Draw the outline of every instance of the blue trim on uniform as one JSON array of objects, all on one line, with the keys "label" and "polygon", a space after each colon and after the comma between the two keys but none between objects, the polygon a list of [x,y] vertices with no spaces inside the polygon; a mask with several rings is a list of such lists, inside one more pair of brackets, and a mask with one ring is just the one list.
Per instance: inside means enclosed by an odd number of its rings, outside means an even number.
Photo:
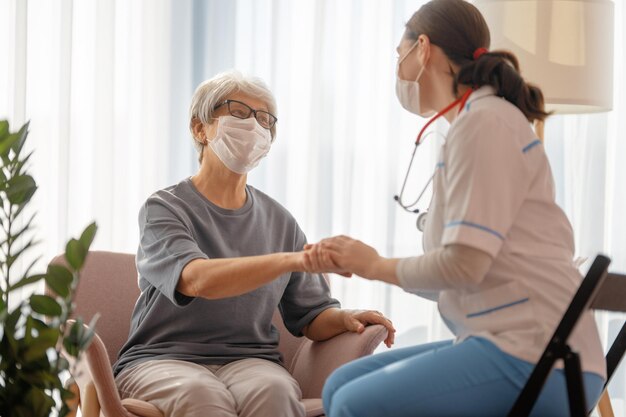
[{"label": "blue trim on uniform", "polygon": [[499,238],[499,239],[504,240],[504,236],[494,230],[482,225],[470,222],[464,221],[453,221],[444,226],[446,227],[445,228],[457,226],[461,225],[471,227],[477,228],[477,229],[485,231],[494,235]]},{"label": "blue trim on uniform", "polygon": [[520,304],[522,304],[529,301],[530,298],[526,297],[528,298],[526,298],[509,303],[488,309],[474,313],[473,313],[466,315],[466,318],[472,318],[483,315],[488,314],[493,312]]},{"label": "blue trim on uniform", "polygon": [[466,103],[465,107],[465,111],[469,111],[470,109],[471,102],[467,102],[469,103]]},{"label": "blue trim on uniform", "polygon": [[441,168],[445,167],[445,162],[439,162],[436,164],[436,168]]},{"label": "blue trim on uniform", "polygon": [[525,146],[522,150],[523,153],[527,153],[529,150],[538,145],[542,143],[541,142],[539,139],[537,139]]}]

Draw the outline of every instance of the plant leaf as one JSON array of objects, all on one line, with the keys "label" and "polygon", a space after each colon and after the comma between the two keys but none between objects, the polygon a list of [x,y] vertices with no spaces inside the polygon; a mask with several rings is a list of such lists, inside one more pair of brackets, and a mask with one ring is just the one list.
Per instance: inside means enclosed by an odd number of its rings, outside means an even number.
[{"label": "plant leaf", "polygon": [[17,219],[22,212],[27,206],[27,204],[19,204],[17,210],[16,210],[13,212],[12,217],[13,220]]},{"label": "plant leaf", "polygon": [[30,272],[31,270],[35,265],[42,257],[43,256],[39,255],[33,260],[31,262],[22,275],[22,279],[27,278],[25,277],[30,276]]},{"label": "plant leaf", "polygon": [[28,175],[20,175],[10,179],[7,183],[7,187],[5,191],[7,198],[11,204],[17,205],[25,203],[29,201],[37,188],[36,184],[32,176]]},{"label": "plant leaf", "polygon": [[9,124],[7,120],[0,120],[0,142],[4,140],[5,138],[9,133]]},{"label": "plant leaf", "polygon": [[93,222],[88,226],[87,226],[81,235],[79,239],[80,243],[82,244],[86,251],[88,251],[92,243],[97,231],[97,226],[95,222]]},{"label": "plant leaf", "polygon": [[[11,243],[16,241],[20,236],[31,229],[31,226],[33,221],[36,216],[36,213],[33,213],[29,220],[27,221],[25,225],[16,232],[12,232]],[[5,240],[6,243],[9,240]]]},{"label": "plant leaf", "polygon": [[33,328],[38,330],[38,331],[42,330],[47,329],[50,327],[47,323],[39,319],[40,318],[31,317],[32,321],[32,326]]},{"label": "plant leaf", "polygon": [[7,135],[0,141],[0,153],[3,157],[8,158],[9,152],[12,148],[15,143],[20,139],[20,137],[19,133],[15,133]]},{"label": "plant leaf", "polygon": [[32,333],[33,323],[33,317],[29,315],[29,316],[26,317],[26,324],[24,330],[24,336],[23,340],[26,345],[30,345],[31,344],[34,337]]},{"label": "plant leaf", "polygon": [[78,357],[80,352],[79,345],[84,333],[83,321],[81,317],[78,317],[69,330],[68,334],[64,337],[63,341],[63,345],[66,351],[70,356],[74,357]]},{"label": "plant leaf", "polygon": [[87,255],[87,251],[80,241],[74,239],[70,239],[66,245],[65,256],[70,266],[72,266],[75,270],[79,270],[82,266]]},{"label": "plant leaf", "polygon": [[54,292],[60,296],[65,298],[69,295],[73,278],[72,274],[66,267],[59,265],[49,265],[47,271],[45,280],[47,284]]},{"label": "plant leaf", "polygon": [[47,416],[51,409],[55,405],[55,401],[49,396],[43,388],[32,387],[26,394],[24,399],[26,403],[29,407],[32,416]]},{"label": "plant leaf", "polygon": [[46,276],[45,274],[37,274],[22,279],[16,283],[11,286],[8,290],[9,292],[27,285],[29,285],[37,282],[43,278],[47,277]]},{"label": "plant leaf", "polygon": [[59,371],[68,370],[70,366],[69,362],[66,358],[62,356],[58,356],[55,363],[54,364],[55,368],[59,370]]},{"label": "plant leaf", "polygon": [[53,348],[56,344],[60,334],[58,330],[53,328],[47,328],[39,331],[39,335],[35,338],[33,338],[31,343],[28,344],[28,348],[22,352],[22,357],[25,362],[30,362],[38,359],[45,355],[46,355],[47,350]]},{"label": "plant leaf", "polygon": [[21,175],[23,167],[25,166],[35,151],[31,151],[27,156],[22,159],[18,160],[11,168],[11,172],[15,175]]},{"label": "plant leaf", "polygon": [[10,268],[17,259],[26,251],[33,246],[38,244],[40,242],[33,240],[35,239],[32,239],[29,241],[20,248],[15,250],[15,252],[13,252],[13,255],[7,258],[6,261],[7,266]]},{"label": "plant leaf", "polygon": [[13,355],[17,354],[18,346],[14,336],[15,332],[16,326],[22,314],[22,304],[20,304],[15,310],[8,315],[4,323],[5,339],[9,345]]},{"label": "plant leaf", "polygon": [[60,316],[62,313],[62,309],[60,305],[51,297],[46,295],[41,295],[35,294],[30,296],[30,305],[33,311],[43,315],[55,317],[56,316]]},{"label": "plant leaf", "polygon": [[81,352],[87,349],[92,340],[95,335],[95,326],[98,320],[99,320],[100,314],[96,313],[92,318],[85,333],[83,334],[81,339],[79,342],[79,348]]},{"label": "plant leaf", "polygon": [[9,314],[5,323],[5,329],[9,329],[13,335],[15,332],[15,328],[20,318],[22,313],[21,308],[22,310],[22,304],[18,306]]},{"label": "plant leaf", "polygon": [[29,129],[30,120],[23,125],[17,133],[18,137],[18,139],[12,146],[13,151],[15,152],[16,158],[20,156],[19,155],[24,145],[29,132],[28,127]]},{"label": "plant leaf", "polygon": [[[8,315],[8,311],[7,306],[6,304],[2,298],[0,298],[0,323],[2,323],[2,326],[0,326],[0,339],[2,339],[4,331],[4,324],[6,319]],[[0,357],[2,356],[0,353]]]}]

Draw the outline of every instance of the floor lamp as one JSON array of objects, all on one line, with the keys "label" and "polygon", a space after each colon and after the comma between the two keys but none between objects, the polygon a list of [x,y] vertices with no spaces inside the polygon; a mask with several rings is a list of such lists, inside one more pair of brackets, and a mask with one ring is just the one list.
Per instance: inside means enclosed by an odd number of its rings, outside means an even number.
[{"label": "floor lamp", "polygon": [[[614,3],[610,0],[473,0],[474,5],[483,13],[491,32],[491,44],[489,50],[504,49],[512,51],[519,59],[523,77],[542,88],[547,110],[559,114],[582,114],[611,111],[613,104],[613,71]],[[606,389],[597,407],[602,417],[614,417]],[[535,124],[536,133],[540,140],[544,141],[544,130],[543,121]]]},{"label": "floor lamp", "polygon": [[[610,0],[474,0],[475,4],[483,14],[491,31],[491,49],[506,49],[515,53],[520,62],[523,78],[540,86],[544,94],[547,110],[559,114],[580,114],[611,111],[613,103],[613,67],[614,3]],[[542,125],[537,133],[543,137]]]}]

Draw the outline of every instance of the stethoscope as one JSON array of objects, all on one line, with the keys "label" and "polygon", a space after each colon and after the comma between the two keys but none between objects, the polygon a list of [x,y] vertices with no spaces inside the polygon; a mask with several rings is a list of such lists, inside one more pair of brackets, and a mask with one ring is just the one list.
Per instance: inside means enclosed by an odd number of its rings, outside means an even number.
[{"label": "stethoscope", "polygon": [[416,226],[420,233],[424,231],[428,212],[420,212],[420,209],[416,207],[421,200],[425,192],[433,181],[436,174],[435,170],[415,200],[415,201],[409,204],[404,203],[403,197],[410,172],[413,164],[417,149],[422,142],[431,132],[424,137],[424,133],[433,122],[444,115],[457,105],[459,105],[459,112],[463,109],[473,89],[468,89],[461,98],[454,101],[430,119],[420,131],[417,137],[408,168],[402,184],[401,190],[399,195],[394,195],[394,200],[399,204],[401,208],[410,213],[417,214]]}]

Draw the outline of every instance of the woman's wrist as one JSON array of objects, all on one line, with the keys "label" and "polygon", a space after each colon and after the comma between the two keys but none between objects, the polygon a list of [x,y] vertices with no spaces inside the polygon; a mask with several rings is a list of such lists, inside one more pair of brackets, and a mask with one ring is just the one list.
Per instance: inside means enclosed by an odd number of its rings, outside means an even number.
[{"label": "woman's wrist", "polygon": [[399,281],[396,273],[397,265],[400,259],[394,258],[387,258],[380,256],[372,263],[371,270],[371,276],[367,277],[368,278],[381,281],[395,285],[399,285]]},{"label": "woman's wrist", "polygon": [[303,252],[285,252],[279,254],[281,261],[285,273],[290,272],[305,272],[303,260]]}]

